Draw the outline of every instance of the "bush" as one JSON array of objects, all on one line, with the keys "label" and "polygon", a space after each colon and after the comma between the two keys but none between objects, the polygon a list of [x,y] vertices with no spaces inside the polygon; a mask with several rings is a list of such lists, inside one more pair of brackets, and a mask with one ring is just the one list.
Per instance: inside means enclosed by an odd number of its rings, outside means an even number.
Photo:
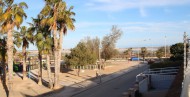
[{"label": "bush", "polygon": [[22,72],[23,68],[23,66],[18,64],[13,64],[13,71],[16,72]]},{"label": "bush", "polygon": [[174,67],[179,66],[183,64],[183,61],[165,61],[163,62],[150,64],[150,69],[157,68],[161,68],[170,67]]},{"label": "bush", "polygon": [[19,68],[18,70],[18,65],[13,65],[13,70],[14,72],[18,72]]}]

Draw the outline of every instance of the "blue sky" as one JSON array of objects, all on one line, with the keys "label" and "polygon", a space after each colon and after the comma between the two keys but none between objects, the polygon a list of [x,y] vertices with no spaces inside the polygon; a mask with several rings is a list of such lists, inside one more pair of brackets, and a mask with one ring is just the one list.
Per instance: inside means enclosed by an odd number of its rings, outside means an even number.
[{"label": "blue sky", "polygon": [[[74,11],[76,14],[75,18],[76,20],[75,24],[76,28],[74,31],[68,31],[68,35],[64,36],[63,47],[66,49],[75,47],[80,40],[88,36],[92,37],[99,37],[100,39],[104,36],[110,33],[110,28],[111,30],[112,25],[116,25],[123,30],[123,34],[121,38],[117,41],[117,48],[135,47],[150,46],[148,47],[157,46],[164,46],[166,38],[166,44],[169,45],[173,44],[177,42],[183,42],[183,32],[186,31],[190,36],[190,0],[65,0],[68,6],[74,5]],[[22,25],[27,25],[26,21],[27,22],[31,22],[31,17],[36,17],[41,10],[44,6],[44,0],[15,0],[15,2],[19,2],[23,1],[27,3],[29,7],[26,11],[28,17]],[[30,49],[36,49],[36,46],[30,46]]]}]

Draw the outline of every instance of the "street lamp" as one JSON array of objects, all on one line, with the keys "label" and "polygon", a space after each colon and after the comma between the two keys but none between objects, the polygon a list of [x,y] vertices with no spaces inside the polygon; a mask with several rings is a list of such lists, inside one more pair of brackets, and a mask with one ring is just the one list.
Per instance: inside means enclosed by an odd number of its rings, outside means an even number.
[{"label": "street lamp", "polygon": [[166,57],[166,35],[165,37],[165,59]]},{"label": "street lamp", "polygon": [[101,84],[101,65],[102,67],[101,63],[102,65],[101,54],[101,48],[99,48],[99,62],[100,66],[99,64],[100,68],[99,66],[99,72],[98,77],[99,75],[100,82]]}]

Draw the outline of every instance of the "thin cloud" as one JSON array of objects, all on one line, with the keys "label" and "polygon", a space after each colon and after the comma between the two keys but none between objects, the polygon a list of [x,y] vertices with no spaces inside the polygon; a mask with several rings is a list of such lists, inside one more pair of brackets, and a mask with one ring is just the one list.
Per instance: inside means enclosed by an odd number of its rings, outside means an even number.
[{"label": "thin cloud", "polygon": [[140,10],[139,10],[142,17],[147,17],[147,14],[144,8],[141,7]]},{"label": "thin cloud", "polygon": [[157,33],[163,33],[161,32],[172,33],[178,31],[178,32],[189,31],[190,33],[190,21],[185,21],[187,22],[181,21],[183,22],[130,22],[126,23],[120,22],[82,22],[76,23],[77,30],[78,29],[84,29],[88,30],[90,27],[91,29],[95,27],[96,28],[104,27],[100,30],[102,30],[106,31],[103,28],[111,27],[113,25],[117,25],[117,23],[119,27],[126,33],[142,33],[146,32]]},{"label": "thin cloud", "polygon": [[88,2],[93,3],[95,4],[91,6],[87,6],[91,8],[89,9],[95,10],[106,11],[110,11],[114,12],[121,11],[128,9],[134,8],[138,8],[138,9],[142,7],[144,8],[155,7],[170,6],[177,6],[186,5],[190,4],[190,0],[92,0]]}]

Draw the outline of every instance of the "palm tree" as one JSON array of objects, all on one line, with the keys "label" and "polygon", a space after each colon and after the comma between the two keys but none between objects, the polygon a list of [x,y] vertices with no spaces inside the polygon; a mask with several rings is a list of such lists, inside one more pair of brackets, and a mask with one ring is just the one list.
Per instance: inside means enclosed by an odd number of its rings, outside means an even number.
[{"label": "palm tree", "polygon": [[16,56],[18,56],[20,62],[23,61],[23,55],[24,54],[20,53]]},{"label": "palm tree", "polygon": [[[46,46],[48,47],[45,47],[44,53],[46,56],[46,60],[47,58],[46,62],[47,66],[47,70],[49,83],[49,88],[52,89],[53,87],[53,83],[51,75],[51,68],[50,64],[51,66],[50,61],[50,55],[52,52],[52,47]],[[51,45],[49,44],[53,45],[53,42],[52,44],[50,43],[47,44]],[[51,42],[52,42],[52,41],[51,40]]]},{"label": "palm tree", "polygon": [[76,13],[72,12],[73,6],[71,6],[67,11],[66,6],[65,1],[64,3],[63,1],[62,6],[60,6],[61,8],[59,9],[60,11],[58,15],[58,24],[59,26],[57,27],[61,27],[59,29],[59,40],[58,47],[59,45],[58,50],[58,70],[60,70],[61,56],[62,48],[63,38],[63,34],[65,35],[67,33],[67,29],[69,29],[74,30],[75,28],[74,23],[72,23],[76,21],[74,20],[76,19],[72,18],[75,14]]},{"label": "palm tree", "polygon": [[16,31],[14,35],[14,37],[16,41],[14,42],[16,42],[15,45],[16,43],[18,48],[19,47],[22,45],[22,49],[23,59],[23,80],[26,80],[27,76],[26,75],[26,62],[27,58],[26,49],[27,48],[29,47],[29,43],[32,43],[33,39],[33,35],[32,32],[26,31],[28,30],[26,26],[22,26],[20,32],[18,32]]},{"label": "palm tree", "polygon": [[[38,83],[41,85],[41,81],[42,77],[41,79],[42,75],[42,55],[44,52],[47,56],[47,60],[48,59],[50,52],[52,45],[53,44],[52,39],[50,35],[44,35],[48,32],[44,32],[44,31],[43,29],[41,33],[41,31],[37,32],[37,34],[35,36],[36,40],[35,38],[36,42],[36,44],[38,48],[39,53],[40,67],[40,73],[39,71],[40,78]],[[47,61],[48,69],[48,74],[49,78],[50,88],[52,88],[51,73],[50,68],[49,70],[50,67],[49,62],[50,64],[49,60]],[[41,37],[42,34],[43,37]]]},{"label": "palm tree", "polygon": [[42,83],[42,54],[46,54],[47,58],[48,75],[49,77],[49,85],[51,89],[53,85],[52,84],[51,76],[50,63],[49,56],[51,52],[53,43],[52,41],[51,34],[49,30],[49,26],[41,26],[41,24],[40,23],[43,18],[42,16],[38,15],[38,18],[36,19],[33,18],[33,20],[34,24],[31,24],[30,22],[31,28],[30,26],[30,31],[32,31],[32,32],[36,31],[36,33],[34,37],[36,38],[34,39],[38,49],[39,53],[38,55],[40,56],[38,56],[40,63],[39,73],[38,76],[39,74],[39,79],[38,84],[41,85]]},{"label": "palm tree", "polygon": [[3,75],[2,80],[3,86],[6,92],[7,97],[8,95],[8,88],[6,84],[6,55],[7,51],[6,46],[6,38],[5,37],[1,39],[0,37],[0,58],[1,64],[0,64],[3,68]]},{"label": "palm tree", "polygon": [[[74,14],[75,13],[70,11],[74,8],[73,7],[69,7],[71,8],[67,11],[66,10],[66,3],[64,1],[60,0],[53,0],[55,1],[49,0],[45,0],[46,2],[46,4],[44,8],[42,9],[41,14],[45,17],[47,18],[43,19],[41,24],[50,26],[50,28],[49,28],[53,33],[54,44],[54,48],[53,50],[55,59],[54,64],[55,62],[55,67],[54,88],[55,89],[59,88],[58,82],[59,80],[60,65],[61,55],[62,47],[63,33],[66,33],[67,31],[67,27],[71,28],[69,29],[74,29],[74,27],[73,23],[74,19],[70,17],[74,15]],[[59,28],[59,40],[57,37],[57,32]]]},{"label": "palm tree", "polygon": [[53,37],[54,47],[53,45],[54,49],[53,47],[54,58],[55,70],[54,85],[54,89],[60,88],[59,87],[58,83],[59,79],[59,72],[60,72],[58,64],[58,46],[57,31],[57,25],[58,27],[57,23],[59,10],[60,3],[61,5],[62,0],[45,0],[46,4],[45,6],[40,13],[45,17],[47,17],[43,19],[41,23],[43,25],[48,25],[49,27],[49,31],[50,29],[53,33]]},{"label": "palm tree", "polygon": [[148,52],[146,47],[142,47],[141,50],[141,57],[142,55],[144,62],[145,60],[145,58]]},{"label": "palm tree", "polygon": [[[12,78],[13,70],[13,47],[14,49],[13,42],[13,31],[14,27],[15,27],[19,28],[23,21],[24,16],[25,18],[27,17],[25,12],[24,9],[24,8],[28,8],[27,4],[23,2],[22,2],[18,4],[13,4],[13,1],[15,0],[0,0],[2,1],[0,5],[1,10],[0,15],[1,30],[5,33],[7,33],[7,47],[8,63],[9,78],[9,82],[10,84],[13,82],[11,81],[13,77]],[[12,85],[9,85],[10,87],[10,91]],[[9,92],[10,94],[12,93],[10,92]]]}]

